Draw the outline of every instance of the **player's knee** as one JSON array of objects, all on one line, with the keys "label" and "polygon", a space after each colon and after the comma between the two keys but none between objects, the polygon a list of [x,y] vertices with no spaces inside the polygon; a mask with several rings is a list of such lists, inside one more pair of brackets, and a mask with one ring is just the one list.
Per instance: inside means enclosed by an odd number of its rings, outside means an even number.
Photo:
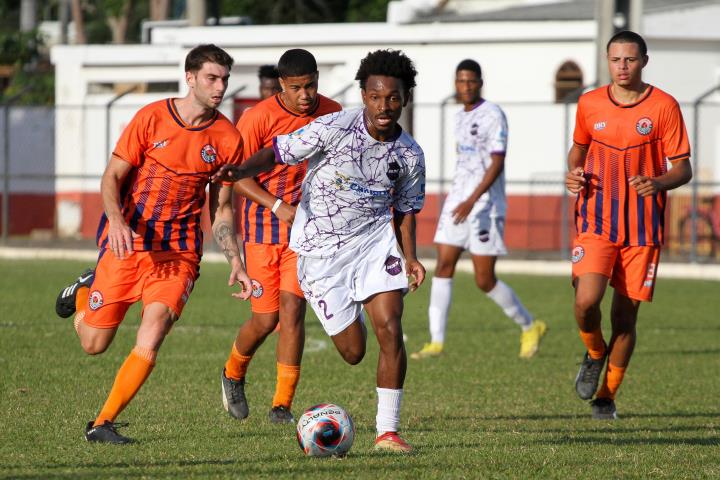
[{"label": "player's knee", "polygon": [[360,363],[364,357],[366,351],[364,343],[363,345],[352,345],[347,347],[340,351],[341,355],[346,362],[351,365],[356,365]]},{"label": "player's knee", "polygon": [[446,261],[439,259],[436,266],[434,276],[442,278],[450,278],[454,275],[455,265],[453,262]]},{"label": "player's knee", "polygon": [[81,346],[85,352],[89,355],[96,355],[101,354],[107,350],[109,343],[108,343],[96,338],[81,338]]},{"label": "player's knee", "polygon": [[399,350],[403,346],[401,324],[399,316],[392,316],[385,319],[378,319],[374,324],[377,338],[381,349],[386,350]]},{"label": "player's knee", "polygon": [[577,316],[583,317],[589,313],[599,308],[599,300],[593,295],[588,295],[577,293],[575,300],[575,312]]},{"label": "player's knee", "polygon": [[476,275],[475,279],[477,287],[486,293],[493,289],[497,281],[493,275],[486,275],[482,274],[480,275]]}]

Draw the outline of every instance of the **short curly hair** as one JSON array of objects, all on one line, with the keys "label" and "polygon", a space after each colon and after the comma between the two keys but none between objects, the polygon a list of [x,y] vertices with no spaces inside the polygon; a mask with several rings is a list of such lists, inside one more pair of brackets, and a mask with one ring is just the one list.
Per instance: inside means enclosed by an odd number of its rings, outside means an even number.
[{"label": "short curly hair", "polygon": [[372,75],[388,76],[400,79],[407,95],[416,85],[415,79],[417,72],[411,59],[406,56],[403,52],[398,50],[387,49],[385,50],[378,50],[369,53],[361,62],[355,78],[360,84],[360,88],[364,90],[366,86],[367,79]]}]

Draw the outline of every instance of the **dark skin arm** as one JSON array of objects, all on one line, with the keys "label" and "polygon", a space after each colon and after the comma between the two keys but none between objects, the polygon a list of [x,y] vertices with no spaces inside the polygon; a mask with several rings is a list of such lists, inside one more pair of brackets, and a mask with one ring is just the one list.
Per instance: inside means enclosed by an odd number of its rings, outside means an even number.
[{"label": "dark skin arm", "polygon": [[425,268],[418,260],[416,256],[416,235],[415,237],[416,223],[415,214],[412,212],[405,214],[395,213],[394,218],[394,226],[397,240],[404,255],[406,260],[406,268],[407,274],[410,280],[409,287],[410,291],[414,291],[423,283],[425,276]]},{"label": "dark skin arm", "polygon": [[275,164],[275,157],[274,150],[270,147],[266,147],[258,151],[247,159],[240,165],[224,165],[210,178],[213,183],[225,181],[226,182],[234,182],[241,179],[254,177],[262,173],[272,170]]},{"label": "dark skin arm", "polygon": [[[245,197],[269,210],[271,209],[277,200],[277,198],[268,192],[252,178],[243,178],[234,183],[234,192]],[[289,204],[282,202],[280,206],[276,209],[275,215],[282,221],[290,225],[293,224],[296,208]]]},{"label": "dark skin arm", "polygon": [[566,187],[571,193],[576,194],[583,189],[587,179],[584,176],[584,169],[585,159],[587,155],[587,147],[574,144],[568,154],[568,171],[566,174],[565,183]]},{"label": "dark skin arm", "polygon": [[689,160],[681,160],[674,164],[670,170],[664,174],[657,177],[650,177],[638,175],[629,178],[629,184],[636,190],[639,195],[643,197],[653,195],[660,191],[672,190],[689,182],[692,177],[692,167]]},{"label": "dark skin arm", "polygon": [[470,196],[453,209],[452,214],[455,224],[463,223],[466,219],[475,204],[480,198],[491,186],[502,172],[504,168],[505,153],[491,153],[491,163],[481,181]]}]

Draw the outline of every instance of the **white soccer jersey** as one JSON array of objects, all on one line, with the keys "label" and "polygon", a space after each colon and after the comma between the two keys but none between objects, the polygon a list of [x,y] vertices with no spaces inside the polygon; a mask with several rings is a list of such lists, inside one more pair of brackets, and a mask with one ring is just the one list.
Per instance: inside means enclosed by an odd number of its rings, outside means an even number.
[{"label": "white soccer jersey", "polygon": [[308,160],[308,170],[302,186],[302,198],[297,210],[291,233],[290,248],[302,255],[317,258],[329,258],[338,252],[380,234],[391,222],[392,214],[390,207],[401,213],[418,212],[423,207],[425,186],[425,164],[422,150],[412,137],[404,131],[394,140],[382,142],[371,137],[366,128],[364,108],[355,108],[323,116],[291,134],[275,137],[273,144],[277,161],[292,165]]},{"label": "white soccer jersey", "polygon": [[[455,132],[457,151],[457,160],[456,169],[451,189],[446,200],[446,208],[454,208],[460,203],[468,198],[482,180],[491,162],[491,153],[505,153],[507,148],[508,128],[504,112],[495,104],[485,100],[468,112],[462,110],[456,114]],[[505,181],[504,173],[501,173],[489,189],[480,198],[475,206],[475,210],[481,210],[493,217],[504,217],[506,212]]]}]

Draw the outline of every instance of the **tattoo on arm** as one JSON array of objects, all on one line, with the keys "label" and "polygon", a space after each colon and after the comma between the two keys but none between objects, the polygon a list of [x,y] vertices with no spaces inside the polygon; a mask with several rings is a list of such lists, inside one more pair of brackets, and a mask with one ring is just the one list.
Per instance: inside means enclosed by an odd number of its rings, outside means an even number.
[{"label": "tattoo on arm", "polygon": [[213,226],[213,234],[217,243],[221,248],[229,263],[234,257],[239,257],[240,255],[239,249],[233,229],[230,223],[222,221]]}]

